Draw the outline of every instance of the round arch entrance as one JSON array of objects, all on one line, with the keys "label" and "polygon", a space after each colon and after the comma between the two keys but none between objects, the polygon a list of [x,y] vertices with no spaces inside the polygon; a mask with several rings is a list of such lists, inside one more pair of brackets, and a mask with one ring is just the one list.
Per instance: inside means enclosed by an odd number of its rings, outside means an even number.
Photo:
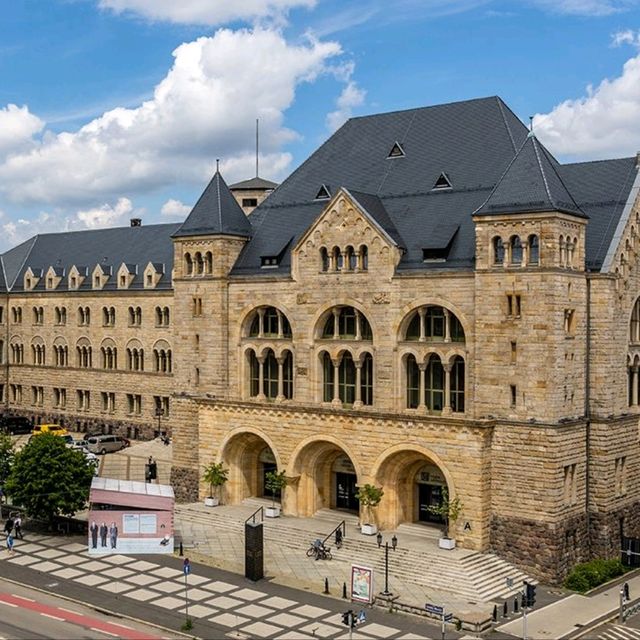
[{"label": "round arch entrance", "polygon": [[324,508],[341,510],[358,514],[359,504],[356,498],[357,488],[358,472],[346,447],[334,441],[322,440],[315,440],[302,445],[294,456],[291,475],[298,478],[296,496],[296,515],[306,517],[311,516],[320,509]]},{"label": "round arch entrance", "polygon": [[231,436],[223,446],[221,459],[229,469],[229,480],[226,487],[229,504],[237,504],[250,497],[272,497],[265,488],[265,475],[271,471],[277,471],[279,466],[276,453],[264,437],[252,432],[242,432]]},{"label": "round arch entrance", "polygon": [[383,487],[385,494],[378,511],[380,525],[385,528],[395,528],[402,523],[418,523],[430,526],[442,526],[442,518],[429,509],[441,505],[444,490],[448,491],[450,495],[454,496],[454,488],[448,472],[439,459],[434,454],[420,448],[406,448],[387,453],[377,464],[374,476],[376,485]]}]

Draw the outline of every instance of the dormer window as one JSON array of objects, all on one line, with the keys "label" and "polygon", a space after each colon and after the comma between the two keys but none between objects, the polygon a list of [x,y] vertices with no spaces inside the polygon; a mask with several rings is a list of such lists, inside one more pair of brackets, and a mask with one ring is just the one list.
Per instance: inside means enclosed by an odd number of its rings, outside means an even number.
[{"label": "dormer window", "polygon": [[126,287],[126,276],[122,275],[120,277],[120,286],[122,287]]},{"label": "dormer window", "polygon": [[331,197],[330,191],[328,187],[324,184],[322,184],[315,197],[315,200],[329,200]]},{"label": "dormer window", "polygon": [[277,256],[261,256],[261,268],[277,268],[279,261]]},{"label": "dormer window", "polygon": [[71,285],[71,288],[75,289],[76,287],[77,289],[77,278],[74,276],[72,276],[70,281]]},{"label": "dormer window", "polygon": [[405,153],[400,143],[396,141],[393,145],[387,157],[389,159],[396,158],[405,157]]},{"label": "dormer window", "polygon": [[47,281],[47,289],[53,289],[54,287],[53,283],[53,279],[52,278],[48,278]]},{"label": "dormer window", "polygon": [[26,278],[26,287],[27,289],[31,289],[32,287],[32,282],[31,278]]},{"label": "dormer window", "polygon": [[442,172],[438,178],[432,189],[433,190],[440,190],[451,189],[452,185],[446,173]]}]

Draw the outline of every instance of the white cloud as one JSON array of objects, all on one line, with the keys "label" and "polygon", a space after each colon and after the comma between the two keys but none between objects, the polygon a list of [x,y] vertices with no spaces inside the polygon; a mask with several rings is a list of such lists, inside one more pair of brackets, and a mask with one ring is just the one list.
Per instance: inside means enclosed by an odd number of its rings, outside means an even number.
[{"label": "white cloud", "polygon": [[133,206],[130,199],[122,197],[117,200],[116,205],[105,204],[101,206],[90,209],[77,211],[76,218],[85,228],[92,229],[104,228],[114,226],[126,216],[130,215],[133,211]]},{"label": "white cloud", "polygon": [[602,16],[620,12],[627,10],[638,4],[638,0],[531,0],[537,5],[554,13],[574,15],[597,16]]},{"label": "white cloud", "polygon": [[0,110],[0,156],[23,150],[32,144],[32,137],[44,128],[45,123],[36,116],[29,112],[29,108],[25,106],[19,107],[14,104],[9,104],[4,108]]},{"label": "white cloud", "polygon": [[301,7],[312,8],[317,0],[99,0],[99,6],[104,9],[112,10],[118,13],[125,12],[133,13],[148,19],[188,24],[221,25],[237,20],[243,21],[267,18],[278,18],[284,15],[292,8]]},{"label": "white cloud", "polygon": [[283,126],[284,113],[293,102],[298,84],[313,81],[321,74],[338,72],[328,62],[341,53],[340,44],[311,38],[300,44],[289,44],[279,31],[257,28],[236,31],[221,29],[213,35],[180,45],[174,52],[174,65],[154,90],[153,97],[136,108],[116,108],[91,121],[77,131],[54,134],[47,132],[26,151],[12,155],[0,163],[0,191],[14,202],[54,203],[58,206],[108,200],[117,192],[135,194],[185,181],[204,183],[212,174],[214,158],[220,157],[227,181],[242,179],[253,173],[254,121],[259,116],[261,125],[261,174],[277,180],[288,167],[291,157],[280,149],[297,135]]},{"label": "white cloud", "polygon": [[640,30],[636,32],[630,29],[629,29],[612,34],[612,46],[618,47],[624,44],[628,44],[640,48]]},{"label": "white cloud", "polygon": [[327,116],[327,126],[331,132],[337,130],[347,119],[351,117],[353,108],[360,106],[365,102],[366,91],[358,87],[354,81],[349,81],[336,101],[337,110],[330,112]]},{"label": "white cloud", "polygon": [[556,154],[568,155],[583,159],[589,158],[634,155],[640,146],[640,54],[625,62],[621,76],[611,79],[605,79],[595,88],[587,86],[586,95],[580,98],[564,101],[555,107],[547,114],[537,114],[534,119],[534,128],[541,140]]},{"label": "white cloud", "polygon": [[185,218],[190,212],[192,207],[189,206],[176,199],[170,199],[164,203],[161,209],[161,215],[166,217],[179,218]]}]

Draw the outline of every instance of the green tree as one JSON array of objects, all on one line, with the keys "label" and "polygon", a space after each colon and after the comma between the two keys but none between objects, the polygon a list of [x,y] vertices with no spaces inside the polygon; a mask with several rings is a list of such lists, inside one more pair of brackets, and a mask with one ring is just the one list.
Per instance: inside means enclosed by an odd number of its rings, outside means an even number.
[{"label": "green tree", "polygon": [[217,462],[213,462],[204,468],[203,478],[210,486],[210,497],[214,497],[214,487],[219,500],[220,498],[221,487],[227,482],[228,478],[229,469],[224,468],[223,462],[215,463]]},{"label": "green tree", "polygon": [[276,498],[277,494],[282,492],[283,489],[287,486],[288,482],[285,471],[280,472],[270,471],[265,474],[265,488],[271,492],[272,496],[272,503],[275,508]]},{"label": "green tree", "polygon": [[59,436],[52,434],[41,434],[32,438],[28,444],[15,455],[15,460],[6,484],[6,492],[11,496],[13,503],[24,507],[28,516],[52,522],[56,515],[73,516],[76,512],[85,508],[89,497],[89,490],[94,473],[94,466],[89,463],[82,452],[67,447],[64,440]]},{"label": "green tree", "polygon": [[14,443],[10,436],[3,432],[0,436],[0,486],[4,486],[8,478],[14,461],[15,455]]},{"label": "green tree", "polygon": [[429,512],[439,516],[443,519],[444,527],[444,538],[449,538],[450,527],[456,522],[460,515],[463,508],[463,504],[457,496],[451,500],[447,487],[443,487],[442,492],[442,500],[440,505],[427,507]]}]

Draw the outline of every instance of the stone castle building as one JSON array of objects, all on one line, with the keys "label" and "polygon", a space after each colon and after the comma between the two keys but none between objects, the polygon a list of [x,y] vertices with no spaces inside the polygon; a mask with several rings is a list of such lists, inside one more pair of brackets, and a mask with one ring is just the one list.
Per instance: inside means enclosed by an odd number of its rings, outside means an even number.
[{"label": "stone castle building", "polygon": [[282,499],[285,513],[307,516],[322,508],[357,511],[356,485],[372,483],[385,489],[376,517],[382,529],[413,521],[434,525],[429,507],[440,503],[444,487],[464,505],[454,533],[461,546],[494,551],[542,578],[557,580],[578,560],[617,553],[621,535],[640,535],[639,377],[640,357],[640,181],[637,157],[561,165],[498,97],[351,119],[278,187],[261,179],[228,187],[218,171],[184,223],[40,235],[3,254],[4,400],[9,410],[79,425],[146,437],[170,429],[174,443],[173,482],[180,500],[198,500],[207,490],[201,479],[203,465],[220,459],[231,469],[224,500],[233,503],[264,494],[264,474],[273,469],[284,470],[289,480]]}]

